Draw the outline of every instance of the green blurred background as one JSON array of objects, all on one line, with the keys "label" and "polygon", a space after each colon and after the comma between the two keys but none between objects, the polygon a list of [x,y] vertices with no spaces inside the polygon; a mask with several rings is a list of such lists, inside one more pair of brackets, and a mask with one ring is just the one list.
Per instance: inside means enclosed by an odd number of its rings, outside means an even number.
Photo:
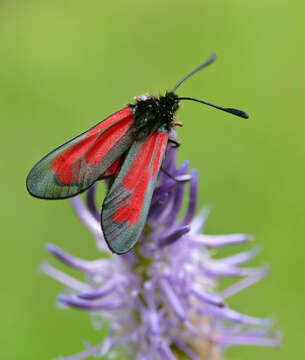
[{"label": "green blurred background", "polygon": [[[98,255],[92,238],[75,216],[68,201],[48,202],[30,198],[25,187],[25,178],[32,165],[50,150],[131,101],[133,96],[148,92],[159,94],[172,87],[179,78],[215,51],[219,54],[216,63],[188,81],[179,90],[180,95],[198,97],[224,105],[238,107],[250,112],[250,120],[246,121],[194,103],[186,103],[178,118],[186,124],[178,133],[184,144],[179,150],[179,160],[189,159],[192,167],[198,168],[200,183],[200,204],[210,206],[212,211],[205,230],[210,233],[248,232],[256,235],[255,243],[262,245],[263,250],[253,265],[270,263],[271,274],[263,281],[231,299],[230,305],[237,310],[258,316],[274,316],[282,329],[284,338],[281,349],[249,348],[233,348],[228,353],[227,359],[301,359],[305,357],[304,210],[304,178],[305,136],[304,103],[305,80],[304,1],[268,0],[251,1],[247,0],[128,1],[78,0],[28,1],[0,0],[0,100],[2,172],[1,217],[2,221],[1,262],[2,285],[1,300],[1,359],[52,359],[60,354],[67,355],[82,350],[81,338],[96,344],[102,336],[93,330],[87,314],[71,310],[61,311],[56,308],[56,295],[62,289],[57,283],[39,274],[38,267],[42,260],[50,258],[44,248],[45,242],[52,242],[77,255],[93,259]],[[231,253],[248,247],[242,246],[225,251]]]}]

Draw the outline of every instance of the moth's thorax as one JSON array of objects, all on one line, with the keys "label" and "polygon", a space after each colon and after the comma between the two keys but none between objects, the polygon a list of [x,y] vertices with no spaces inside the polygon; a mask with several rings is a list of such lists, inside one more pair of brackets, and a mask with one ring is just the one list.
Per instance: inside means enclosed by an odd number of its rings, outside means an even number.
[{"label": "moth's thorax", "polygon": [[179,106],[178,96],[171,92],[157,98],[147,94],[136,97],[136,103],[129,106],[134,117],[134,121],[130,129],[132,133],[134,140],[139,140],[144,139],[163,126],[168,132],[172,126],[174,115]]}]

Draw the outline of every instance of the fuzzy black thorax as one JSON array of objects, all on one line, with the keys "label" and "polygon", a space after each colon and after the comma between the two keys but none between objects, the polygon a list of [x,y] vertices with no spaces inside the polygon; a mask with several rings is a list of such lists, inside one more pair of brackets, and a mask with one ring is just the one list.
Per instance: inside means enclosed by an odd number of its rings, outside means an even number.
[{"label": "fuzzy black thorax", "polygon": [[150,134],[156,131],[163,125],[168,132],[172,126],[174,115],[178,108],[179,104],[178,96],[172,92],[167,92],[165,96],[155,97],[148,96],[142,97],[137,98],[136,104],[130,105],[129,106],[131,110],[134,117],[134,121],[130,129],[134,140],[139,140],[147,138]]}]

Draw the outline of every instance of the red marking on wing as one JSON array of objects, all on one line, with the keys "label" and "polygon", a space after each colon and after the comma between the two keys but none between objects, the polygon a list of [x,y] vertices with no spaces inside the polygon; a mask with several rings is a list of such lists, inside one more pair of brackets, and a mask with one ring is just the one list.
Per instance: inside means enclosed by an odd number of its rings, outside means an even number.
[{"label": "red marking on wing", "polygon": [[92,136],[84,139],[79,143],[66,150],[62,153],[52,160],[50,167],[52,171],[54,171],[57,175],[59,182],[65,184],[69,184],[71,180],[72,172],[72,163],[75,163],[90,146],[94,142],[96,137]]},{"label": "red marking on wing", "polygon": [[118,158],[106,171],[102,176],[107,176],[114,175],[117,171],[119,166],[120,160],[120,158]]},{"label": "red marking on wing", "polygon": [[112,126],[101,135],[99,136],[97,140],[91,148],[86,152],[85,157],[86,162],[90,164],[95,164],[102,160],[102,159],[108,151],[111,146],[119,140],[130,126],[133,120],[132,116],[130,116],[125,119],[117,123]]},{"label": "red marking on wing", "polygon": [[95,126],[90,130],[88,132],[85,136],[89,136],[112,125],[118,122],[124,118],[126,118],[132,116],[131,111],[129,107],[126,107],[121,110],[111,115],[107,118]]},{"label": "red marking on wing", "polygon": [[[101,161],[111,146],[119,140],[124,134],[133,121],[133,117],[129,107],[126,107],[101,122],[86,133],[84,138],[78,143],[65,150],[51,161],[50,169],[56,173],[59,183],[67,185],[71,182],[77,182],[80,171],[81,163],[81,157],[85,154],[85,159],[88,164],[95,164]],[[99,133],[104,130],[104,131],[100,136]]]},{"label": "red marking on wing", "polygon": [[168,133],[166,132],[155,132],[144,142],[136,156],[134,161],[123,179],[123,184],[126,190],[132,191],[132,192],[127,204],[118,209],[113,215],[113,221],[120,222],[126,221],[128,227],[135,225],[139,218],[143,205],[147,188],[150,184],[149,183],[155,176],[160,166],[160,162],[162,161],[162,155],[164,154],[167,143]]},{"label": "red marking on wing", "polygon": [[167,143],[168,133],[166,132],[159,132],[158,135],[157,139],[155,152],[152,161],[153,159],[152,167],[151,178],[153,178],[158,170],[159,169],[161,157],[165,150]]},{"label": "red marking on wing", "polygon": [[140,215],[141,210],[149,180],[149,171],[147,168],[142,175],[140,180],[134,190],[128,204],[125,205],[121,208],[116,211],[113,215],[113,220],[117,222],[123,222],[125,219],[127,222],[128,227],[132,226],[136,224]]},{"label": "red marking on wing", "polygon": [[150,162],[154,149],[156,141],[157,133],[153,133],[144,143],[140,149],[132,165],[126,174],[123,179],[123,183],[124,187],[128,190],[133,190],[140,178],[142,173],[146,169]]}]

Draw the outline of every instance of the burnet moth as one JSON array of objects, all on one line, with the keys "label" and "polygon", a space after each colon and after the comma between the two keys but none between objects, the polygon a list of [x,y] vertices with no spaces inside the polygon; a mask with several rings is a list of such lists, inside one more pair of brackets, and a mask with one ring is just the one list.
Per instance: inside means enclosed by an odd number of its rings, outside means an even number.
[{"label": "burnet moth", "polygon": [[75,196],[86,190],[98,180],[111,176],[111,184],[103,203],[101,215],[101,226],[106,241],[111,251],[118,254],[126,253],[135,245],[141,234],[144,227],[157,177],[162,165],[163,159],[168,142],[178,145],[177,140],[169,138],[169,129],[182,124],[174,122],[174,115],[178,109],[181,101],[188,100],[199,102],[243,118],[249,118],[245,112],[232,108],[226,108],[201,100],[189,97],[180,97],[175,93],[178,87],[188,78],[214,61],[217,55],[213,53],[209,58],[181,79],[170,92],[166,92],[164,96],[156,97],[148,95],[143,95],[136,98],[135,104],[131,104],[116,112],[86,131],[53,150],[39,161],[31,170],[26,181],[27,188],[30,194],[36,197],[44,199],[63,199]]}]

